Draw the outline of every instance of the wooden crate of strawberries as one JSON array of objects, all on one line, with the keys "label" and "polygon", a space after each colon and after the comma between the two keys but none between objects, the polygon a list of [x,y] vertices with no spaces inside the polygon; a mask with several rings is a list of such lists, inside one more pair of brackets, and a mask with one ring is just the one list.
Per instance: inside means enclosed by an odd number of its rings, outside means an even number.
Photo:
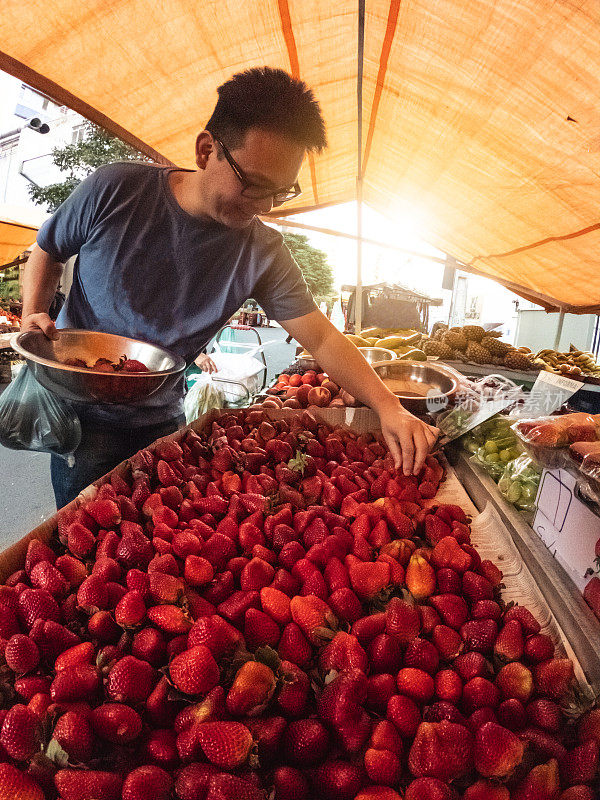
[{"label": "wooden crate of strawberries", "polygon": [[459,505],[434,503],[445,470],[432,456],[418,477],[399,474],[366,415],[353,418],[360,431],[332,426],[310,415],[254,409],[208,416],[132,457],[0,557],[0,633],[4,654],[0,740],[0,800],[233,800],[355,800],[590,800],[598,796],[599,709],[589,709],[574,723],[566,710],[576,698],[572,661],[560,656],[527,607],[502,603],[502,573],[470,544],[470,519]]}]

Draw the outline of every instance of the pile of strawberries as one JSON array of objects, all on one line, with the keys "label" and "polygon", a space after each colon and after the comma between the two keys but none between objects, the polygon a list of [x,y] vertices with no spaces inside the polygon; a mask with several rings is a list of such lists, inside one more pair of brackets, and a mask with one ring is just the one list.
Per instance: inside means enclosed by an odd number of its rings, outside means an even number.
[{"label": "pile of strawberries", "polygon": [[555,655],[554,646],[527,608],[501,602],[501,572],[471,546],[469,520],[458,506],[433,504],[444,470],[432,456],[418,477],[401,476],[378,438],[329,428],[304,412],[275,421],[260,409],[221,415],[204,435],[190,431],[135,454],[125,472],[114,472],[92,500],[60,518],[56,541],[31,541],[24,566],[0,587],[1,694],[0,729],[0,800],[317,800],[591,800],[598,795],[600,709],[591,709],[574,723],[563,709],[575,700],[572,662]]}]

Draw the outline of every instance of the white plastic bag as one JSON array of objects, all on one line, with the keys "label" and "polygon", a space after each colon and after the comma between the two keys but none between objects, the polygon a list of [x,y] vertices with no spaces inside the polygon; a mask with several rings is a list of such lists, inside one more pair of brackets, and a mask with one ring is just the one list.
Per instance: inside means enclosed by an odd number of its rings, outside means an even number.
[{"label": "white plastic bag", "polygon": [[223,408],[225,401],[225,396],[223,390],[219,388],[219,384],[215,383],[209,373],[202,373],[193,376],[193,382],[186,395],[184,401],[184,408],[186,419],[187,425],[213,408]]},{"label": "white plastic bag", "polygon": [[261,389],[261,374],[265,367],[264,363],[251,354],[260,348],[254,348],[248,353],[223,352],[217,344],[215,351],[210,353],[210,357],[217,367],[217,372],[213,375],[221,385],[227,397],[228,402],[234,402],[247,398],[244,388],[251,397]]}]

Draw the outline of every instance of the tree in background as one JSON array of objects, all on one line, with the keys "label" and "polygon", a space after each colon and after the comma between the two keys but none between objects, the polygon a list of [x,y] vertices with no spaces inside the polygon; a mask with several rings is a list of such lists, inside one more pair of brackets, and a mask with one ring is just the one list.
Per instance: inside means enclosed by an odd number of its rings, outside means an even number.
[{"label": "tree in background", "polygon": [[151,161],[134,148],[90,122],[86,122],[84,137],[80,142],[52,149],[53,162],[65,176],[64,181],[43,187],[33,185],[29,187],[30,198],[38,205],[45,205],[47,210],[53,213],[70,194],[82,180],[102,165],[118,161]]},{"label": "tree in background", "polygon": [[322,251],[312,246],[309,242],[307,236],[299,234],[286,232],[283,236],[285,243],[301,270],[308,287],[318,304],[322,301],[331,302],[334,295],[333,272],[331,267],[327,260],[327,255]]}]

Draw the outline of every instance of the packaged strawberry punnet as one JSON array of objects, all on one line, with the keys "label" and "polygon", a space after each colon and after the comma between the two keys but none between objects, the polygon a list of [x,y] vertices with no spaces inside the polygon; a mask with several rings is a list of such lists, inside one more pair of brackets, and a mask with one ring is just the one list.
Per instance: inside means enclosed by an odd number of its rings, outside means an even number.
[{"label": "packaged strawberry punnet", "polygon": [[317,800],[531,798],[598,797],[600,710],[584,705],[574,686],[574,668],[526,607],[503,601],[503,573],[471,544],[471,519],[460,506],[435,500],[445,476],[444,464],[430,455],[419,475],[403,476],[377,434],[331,426],[305,412],[278,417],[260,408],[208,416],[206,423],[154,443],[98,483],[94,492],[60,512],[50,541],[30,540],[23,565],[0,586],[0,637],[4,662],[0,738],[0,800]]}]

